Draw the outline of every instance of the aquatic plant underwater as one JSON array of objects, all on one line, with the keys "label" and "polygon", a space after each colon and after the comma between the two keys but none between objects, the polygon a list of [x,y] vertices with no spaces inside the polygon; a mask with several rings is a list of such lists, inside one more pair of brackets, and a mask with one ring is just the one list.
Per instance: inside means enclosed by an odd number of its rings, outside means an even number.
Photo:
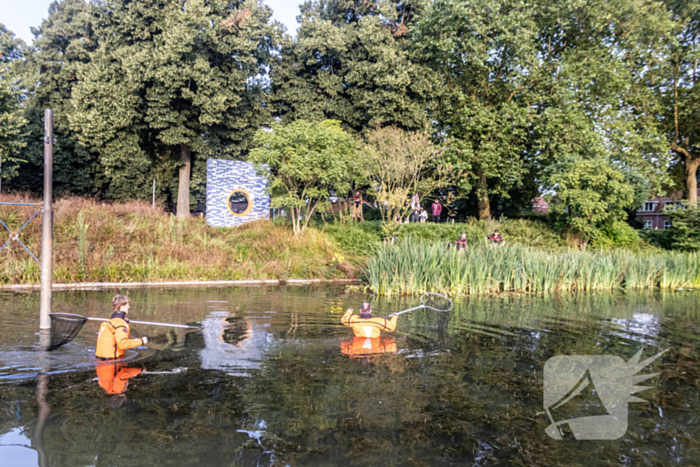
[{"label": "aquatic plant underwater", "polygon": [[696,253],[662,252],[632,254],[626,251],[602,252],[584,252],[573,250],[550,252],[523,246],[509,245],[499,248],[480,245],[461,253],[447,244],[431,244],[407,240],[398,244],[381,246],[368,262],[366,274],[370,290],[379,295],[413,295],[431,291],[457,296],[502,293],[506,292],[533,293],[628,290],[635,289],[675,289],[700,287],[700,255]]}]

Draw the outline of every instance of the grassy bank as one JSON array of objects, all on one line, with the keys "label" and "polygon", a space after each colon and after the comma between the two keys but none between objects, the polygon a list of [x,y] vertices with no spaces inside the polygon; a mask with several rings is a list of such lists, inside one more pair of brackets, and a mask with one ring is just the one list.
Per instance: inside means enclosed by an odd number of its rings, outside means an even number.
[{"label": "grassy bank", "polygon": [[[151,208],[150,204],[141,202],[106,204],[80,198],[58,200],[54,206],[54,282],[62,283],[83,282],[120,282],[177,280],[306,279],[353,278],[360,270],[343,259],[343,250],[322,232],[312,228],[300,238],[294,238],[290,228],[267,221],[256,222],[234,229],[209,227],[203,218],[180,219]],[[0,284],[39,283],[40,267],[17,242],[11,242],[0,254]],[[11,230],[16,230],[38,210],[34,207],[0,206],[0,217]],[[41,215],[37,215],[18,236],[38,258],[40,253]],[[26,197],[4,195],[3,202],[37,202]],[[5,243],[9,235],[0,231],[0,246]]]},{"label": "grassy bank", "polygon": [[[562,251],[578,248],[577,238],[559,234],[542,219],[520,219],[478,220],[471,218],[467,222],[453,224],[415,223],[404,225],[397,237],[398,241],[408,239],[430,243],[454,242],[464,231],[467,235],[467,244],[472,245],[484,245],[486,236],[498,229],[509,243],[538,249]],[[356,255],[373,255],[383,243],[381,222],[373,221],[343,226],[335,224],[318,224],[317,228],[324,231],[346,251]],[[640,252],[657,250],[648,243],[640,238],[637,232],[625,223],[620,223],[615,230],[607,235],[602,235],[591,240],[590,248],[599,251],[607,251],[617,248],[623,248],[629,251]]]},{"label": "grassy bank", "polygon": [[658,252],[635,254],[625,251],[608,252],[550,251],[514,245],[498,248],[489,248],[480,244],[464,254],[443,245],[406,241],[393,246],[381,246],[369,261],[367,268],[368,281],[372,291],[381,295],[419,294],[427,291],[442,292],[452,295],[474,295],[510,292],[535,293],[584,291],[608,291],[626,289],[675,289],[700,286],[700,254],[690,253]]}]

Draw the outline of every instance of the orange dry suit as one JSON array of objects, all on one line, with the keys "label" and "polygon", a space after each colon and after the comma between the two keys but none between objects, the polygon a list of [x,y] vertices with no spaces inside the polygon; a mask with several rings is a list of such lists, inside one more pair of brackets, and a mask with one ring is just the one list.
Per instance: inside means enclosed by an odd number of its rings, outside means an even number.
[{"label": "orange dry suit", "polygon": [[138,368],[124,368],[125,363],[102,363],[97,365],[96,371],[99,385],[110,395],[121,394],[125,393],[128,386],[129,379],[140,374],[142,370]]},{"label": "orange dry suit", "polygon": [[397,346],[395,340],[390,337],[381,337],[377,339],[356,337],[351,338],[353,339],[345,338],[341,341],[341,353],[350,357],[351,358],[360,358],[387,353],[397,353]]},{"label": "orange dry suit", "polygon": [[124,312],[115,312],[108,321],[103,322],[100,328],[98,335],[96,349],[96,357],[103,359],[116,359],[122,357],[125,350],[137,347],[143,345],[143,339],[129,339],[130,328]]},{"label": "orange dry suit", "polygon": [[371,318],[364,319],[357,315],[353,315],[353,311],[348,310],[341,319],[341,323],[353,329],[354,336],[365,338],[379,338],[381,331],[386,331],[391,332],[395,330],[397,325],[398,315],[394,315],[389,319],[381,317]]}]

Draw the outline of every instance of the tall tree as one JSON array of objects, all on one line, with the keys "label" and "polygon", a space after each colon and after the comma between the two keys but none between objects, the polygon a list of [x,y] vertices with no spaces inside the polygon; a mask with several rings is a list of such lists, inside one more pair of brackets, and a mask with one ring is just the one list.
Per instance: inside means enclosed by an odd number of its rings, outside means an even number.
[{"label": "tall tree", "polygon": [[23,56],[22,51],[24,44],[20,39],[15,38],[14,34],[0,23],[0,189],[3,180],[9,180],[17,176],[17,168],[22,160],[20,152],[26,145],[24,138],[26,122],[21,114],[19,93],[13,69],[16,61],[21,61]]},{"label": "tall tree", "polygon": [[20,175],[11,185],[17,189],[40,192],[42,184],[44,116],[44,109],[52,109],[54,114],[54,133],[56,140],[54,151],[54,187],[57,192],[93,195],[102,188],[103,179],[96,154],[90,152],[87,147],[78,141],[69,126],[69,116],[71,112],[70,100],[77,81],[77,70],[80,64],[90,62],[89,54],[97,48],[97,39],[93,30],[96,8],[84,0],[59,0],[50,4],[47,17],[38,28],[32,28],[34,42],[25,52],[23,61],[17,65],[16,75],[20,82],[25,99],[23,103],[23,113],[28,122],[26,161],[20,168]]},{"label": "tall tree", "polygon": [[193,160],[215,154],[223,158],[240,158],[245,156],[257,128],[268,121],[264,76],[272,60],[279,33],[279,25],[270,23],[271,11],[258,0],[232,2],[221,0],[136,0],[128,2],[105,0],[95,30],[101,39],[97,50],[91,54],[91,62],[81,67],[78,74],[81,81],[73,96],[74,113],[70,122],[83,143],[100,151],[102,163],[110,180],[110,198],[145,196],[146,181],[154,167],[178,167],[177,211],[179,216],[190,216],[190,179]]},{"label": "tall tree", "polygon": [[528,180],[539,177],[542,169],[564,155],[575,154],[582,157],[598,157],[603,148],[607,159],[622,167],[639,170],[658,188],[664,182],[668,159],[668,150],[658,124],[658,103],[648,88],[649,70],[658,69],[670,24],[660,3],[643,0],[578,2],[573,0],[540,1],[491,0],[487,1],[437,0],[415,27],[416,50],[442,77],[445,89],[438,118],[445,132],[455,138],[451,158],[468,173],[459,186],[463,194],[476,188],[480,218],[490,218],[490,194],[506,194],[507,190],[523,184],[524,176],[529,171]]},{"label": "tall tree", "polygon": [[428,119],[428,113],[434,92],[434,81],[430,70],[414,61],[410,54],[410,28],[426,1],[369,0],[308,0],[301,5],[301,23],[295,40],[286,39],[280,63],[272,68],[271,75],[275,92],[275,108],[285,120],[300,119],[312,120],[335,119],[357,132],[373,127],[393,125],[405,129],[424,129]]},{"label": "tall tree", "polygon": [[508,189],[520,182],[524,172],[523,155],[528,140],[529,112],[527,97],[532,69],[537,63],[535,41],[537,34],[534,3],[511,0],[490,0],[480,1],[436,0],[418,24],[415,32],[417,53],[438,72],[444,83],[438,118],[444,131],[452,137],[454,142],[448,156],[449,160],[466,175],[456,184],[463,196],[476,188],[480,219],[491,218],[491,211],[489,196],[494,193],[506,194]]},{"label": "tall tree", "polygon": [[673,152],[683,166],[683,175],[686,194],[691,206],[697,206],[697,196],[698,188],[697,181],[700,164],[700,4],[692,0],[667,0],[666,2],[671,12],[671,17],[674,22],[676,43],[671,47],[667,74],[656,88],[668,110],[665,115],[666,127]]},{"label": "tall tree", "polygon": [[537,6],[537,55],[539,64],[531,81],[533,94],[531,98],[537,118],[533,127],[536,137],[533,153],[540,164],[545,166],[555,162],[563,155],[576,154],[585,158],[603,157],[620,167],[638,172],[647,178],[653,191],[659,191],[668,179],[669,150],[658,117],[662,109],[660,100],[655,97],[650,84],[658,80],[658,73],[662,68],[672,25],[662,2],[642,0],[611,0],[580,3],[574,0],[560,0],[553,2],[539,2]]}]

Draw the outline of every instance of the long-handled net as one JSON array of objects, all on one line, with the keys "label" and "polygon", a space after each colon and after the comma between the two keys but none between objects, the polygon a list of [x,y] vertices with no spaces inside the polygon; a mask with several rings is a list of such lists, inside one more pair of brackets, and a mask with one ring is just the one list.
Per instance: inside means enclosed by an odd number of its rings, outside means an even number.
[{"label": "long-handled net", "polygon": [[401,311],[391,314],[394,315],[398,315],[422,308],[426,308],[440,312],[447,312],[453,310],[453,303],[447,296],[437,293],[424,293],[421,297],[421,305]]},{"label": "long-handled net", "polygon": [[[62,346],[74,339],[87,321],[109,321],[105,318],[82,317],[84,316],[68,313],[50,313],[51,323],[51,338],[50,345],[45,349],[50,351]],[[195,329],[200,329],[200,327],[178,324],[129,320],[130,323],[138,324]]]},{"label": "long-handled net", "polygon": [[62,346],[72,340],[79,332],[88,320],[87,318],[79,315],[64,313],[51,313],[50,316],[51,320],[50,345],[45,349],[50,351]]}]

